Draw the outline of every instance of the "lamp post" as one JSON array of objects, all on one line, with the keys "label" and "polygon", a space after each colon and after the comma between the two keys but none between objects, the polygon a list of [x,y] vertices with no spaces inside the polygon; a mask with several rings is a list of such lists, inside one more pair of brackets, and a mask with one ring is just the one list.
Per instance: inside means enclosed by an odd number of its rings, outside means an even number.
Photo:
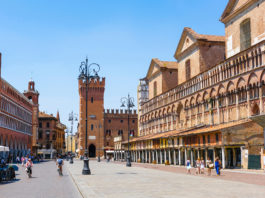
[{"label": "lamp post", "polygon": [[89,166],[88,152],[87,145],[87,140],[88,136],[87,131],[87,124],[88,114],[87,107],[88,89],[88,83],[91,77],[92,78],[99,78],[98,73],[100,69],[100,67],[98,64],[94,63],[92,63],[88,65],[88,60],[86,57],[86,60],[82,62],[81,63],[79,70],[80,71],[79,78],[85,82],[85,102],[86,106],[85,129],[85,147],[84,160],[84,164],[82,172],[83,175],[90,175],[91,173]]},{"label": "lamp post", "polygon": [[131,167],[130,151],[130,147],[129,143],[130,133],[129,118],[130,110],[133,106],[134,108],[134,103],[133,105],[134,99],[131,97],[130,97],[129,93],[127,98],[125,97],[121,98],[121,103],[122,103],[121,107],[127,107],[128,111],[128,149],[127,160],[126,165],[127,167]]},{"label": "lamp post", "polygon": [[79,120],[77,119],[77,115],[73,113],[73,110],[69,115],[69,119],[68,119],[71,123],[71,132],[70,130],[71,138],[71,145],[70,160],[70,164],[73,164],[73,160],[72,147],[72,143],[73,129],[73,125],[74,121],[75,121]]}]

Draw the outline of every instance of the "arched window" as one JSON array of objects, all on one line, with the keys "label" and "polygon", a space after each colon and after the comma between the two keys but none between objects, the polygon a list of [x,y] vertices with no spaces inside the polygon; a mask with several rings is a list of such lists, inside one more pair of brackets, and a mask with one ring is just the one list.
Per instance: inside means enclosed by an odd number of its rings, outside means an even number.
[{"label": "arched window", "polygon": [[91,98],[91,102],[92,104],[94,100],[92,96]]},{"label": "arched window", "polygon": [[250,47],[251,45],[251,32],[250,19],[248,18],[249,19],[245,19],[240,25],[240,47],[241,51],[246,49]]},{"label": "arched window", "polygon": [[191,72],[190,63],[190,59],[188,59],[185,63],[185,69],[186,77],[186,81],[190,79],[191,77]]},{"label": "arched window", "polygon": [[153,91],[154,97],[157,95],[157,82],[155,80],[153,87]]}]

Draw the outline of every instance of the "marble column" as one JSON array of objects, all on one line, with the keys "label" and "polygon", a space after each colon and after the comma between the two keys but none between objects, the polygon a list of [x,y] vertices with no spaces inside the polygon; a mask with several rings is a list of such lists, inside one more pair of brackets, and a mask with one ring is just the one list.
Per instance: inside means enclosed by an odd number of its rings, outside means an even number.
[{"label": "marble column", "polygon": [[174,162],[173,162],[175,166],[176,164],[176,151],[175,148],[173,153],[174,155]]},{"label": "marble column", "polygon": [[181,164],[181,152],[179,147],[178,152],[179,164],[180,166]]},{"label": "marble column", "polygon": [[222,147],[222,168],[225,168],[225,149],[226,148]]}]

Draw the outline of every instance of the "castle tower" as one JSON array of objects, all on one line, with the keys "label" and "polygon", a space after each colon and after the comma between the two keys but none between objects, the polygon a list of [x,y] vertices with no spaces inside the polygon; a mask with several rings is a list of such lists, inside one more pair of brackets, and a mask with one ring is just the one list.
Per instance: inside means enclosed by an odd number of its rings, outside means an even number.
[{"label": "castle tower", "polygon": [[[105,82],[105,78],[99,79],[101,78],[91,78],[87,85],[87,91],[88,89],[87,96],[87,145],[88,153],[89,157],[103,156],[104,154],[104,100]],[[79,155],[83,155],[85,151],[86,123],[86,82],[79,78],[79,95],[80,99],[79,110],[79,138],[78,143],[79,141],[78,149],[79,147]]]},{"label": "castle tower", "polygon": [[39,94],[37,90],[35,90],[35,82],[31,80],[30,80],[28,84],[28,90],[26,91],[24,91],[24,95],[30,100],[32,101],[34,105],[33,106],[32,124],[32,149],[33,153],[37,153],[38,143],[38,126],[39,126],[38,122],[39,104],[38,105]]}]

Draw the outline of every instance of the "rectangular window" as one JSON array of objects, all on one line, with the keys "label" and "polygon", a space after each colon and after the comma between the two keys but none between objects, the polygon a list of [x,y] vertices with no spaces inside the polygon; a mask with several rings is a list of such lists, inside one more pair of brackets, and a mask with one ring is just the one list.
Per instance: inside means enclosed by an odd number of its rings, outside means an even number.
[{"label": "rectangular window", "polygon": [[210,144],[210,135],[208,135],[208,144]]},{"label": "rectangular window", "polygon": [[39,126],[39,128],[42,128],[42,123],[40,121]]},{"label": "rectangular window", "polygon": [[216,142],[219,142],[219,136],[220,135],[216,134]]},{"label": "rectangular window", "polygon": [[92,123],[91,126],[91,132],[94,128],[93,124]]},{"label": "rectangular window", "polygon": [[203,137],[203,144],[207,143],[206,142],[204,134]]},{"label": "rectangular window", "polygon": [[154,98],[156,95],[157,97],[157,82],[154,82],[153,89]]},{"label": "rectangular window", "polygon": [[190,79],[191,77],[191,72],[190,63],[190,59],[186,61],[185,64],[186,77],[186,81]]},{"label": "rectangular window", "polygon": [[42,131],[39,131],[38,135],[38,139],[42,139]]},{"label": "rectangular window", "polygon": [[246,49],[250,47],[251,45],[251,32],[250,19],[247,19],[243,21],[240,25],[240,47],[241,51]]},{"label": "rectangular window", "polygon": [[46,124],[47,129],[48,128],[50,127],[50,123],[48,121]]}]

